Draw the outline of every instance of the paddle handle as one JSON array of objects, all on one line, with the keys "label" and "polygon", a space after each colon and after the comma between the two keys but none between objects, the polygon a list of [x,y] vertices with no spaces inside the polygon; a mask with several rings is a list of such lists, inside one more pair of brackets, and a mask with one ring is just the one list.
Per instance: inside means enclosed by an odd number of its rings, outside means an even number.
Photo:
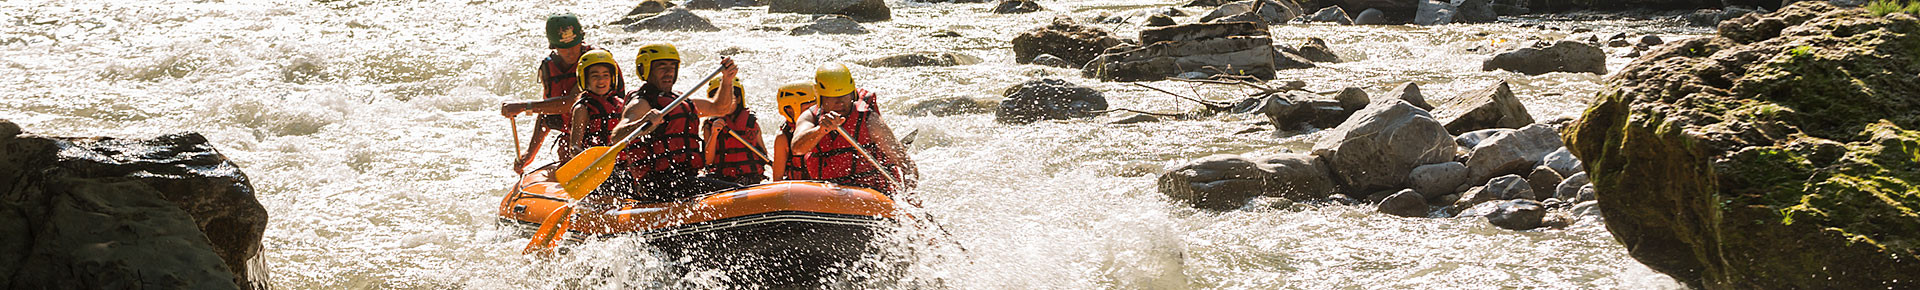
[{"label": "paddle handle", "polygon": [[515,155],[511,167],[517,172],[521,171],[520,164],[520,159],[524,158],[521,144],[518,143],[520,136],[517,129],[517,122],[514,117],[508,117],[510,122],[510,126],[512,134],[512,139],[509,141],[514,145],[515,151]]}]

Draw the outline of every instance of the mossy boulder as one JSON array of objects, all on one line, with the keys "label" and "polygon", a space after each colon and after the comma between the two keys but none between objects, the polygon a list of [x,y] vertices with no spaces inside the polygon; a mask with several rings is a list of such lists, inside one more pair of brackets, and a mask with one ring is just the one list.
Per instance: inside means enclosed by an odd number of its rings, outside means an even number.
[{"label": "mossy boulder", "polygon": [[1638,59],[1613,78],[1584,116],[1566,128],[1566,144],[1583,163],[1599,196],[1598,205],[1611,232],[1643,263],[1696,288],[1723,289],[1899,289],[1920,287],[1920,174],[1920,82],[1920,20],[1906,14],[1875,16],[1862,9],[1842,9],[1820,2],[1800,2],[1773,14],[1754,14],[1722,23],[1718,37],[1701,37],[1673,43]]}]

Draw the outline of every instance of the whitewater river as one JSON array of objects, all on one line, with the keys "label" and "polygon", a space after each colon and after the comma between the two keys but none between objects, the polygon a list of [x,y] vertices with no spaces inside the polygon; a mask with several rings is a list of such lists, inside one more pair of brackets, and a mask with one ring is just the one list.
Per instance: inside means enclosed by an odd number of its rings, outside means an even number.
[{"label": "whitewater river", "polygon": [[[541,21],[549,12],[572,11],[588,22],[588,42],[611,50],[628,69],[640,43],[673,42],[687,59],[681,76],[692,79],[710,71],[721,52],[732,53],[742,66],[750,107],[763,112],[762,127],[774,129],[773,86],[811,76],[814,64],[911,51],[950,51],[982,57],[986,63],[953,67],[853,68],[861,86],[879,92],[886,111],[899,113],[921,100],[957,96],[997,98],[1004,87],[1041,77],[1061,78],[1103,90],[1114,107],[1163,112],[1191,111],[1197,105],[1122,83],[1103,83],[1079,77],[1076,70],[1015,64],[1008,40],[1061,14],[1082,19],[1181,4],[1166,0],[1041,1],[1050,10],[1024,15],[991,15],[991,4],[928,4],[892,0],[894,21],[864,24],[874,33],[850,36],[794,36],[764,27],[792,27],[806,16],[764,13],[765,7],[701,12],[723,32],[629,33],[604,25],[632,8],[632,1],[455,0],[451,1],[0,1],[0,117],[42,134],[144,136],[184,131],[200,131],[249,174],[272,218],[264,239],[274,287],[293,289],[422,288],[544,289],[557,288],[711,287],[727,279],[708,270],[677,275],[638,241],[620,239],[579,245],[570,256],[546,261],[518,255],[526,239],[495,221],[494,210],[514,176],[507,166],[514,151],[508,120],[497,114],[497,103],[536,96],[535,65],[546,53]],[[1210,154],[1303,151],[1316,136],[1244,131],[1263,118],[1233,115],[1134,125],[1105,125],[1126,116],[1118,113],[1089,119],[1005,126],[986,113],[945,117],[887,115],[899,132],[919,130],[913,153],[924,175],[920,196],[965,252],[937,243],[898,242],[912,263],[896,270],[898,282],[842,286],[975,289],[1394,288],[1676,288],[1673,280],[1634,261],[1599,223],[1589,220],[1563,230],[1508,231],[1475,219],[1399,218],[1373,212],[1371,206],[1302,206],[1289,210],[1198,211],[1171,201],[1155,191],[1154,179],[1169,167]],[[1567,37],[1570,33],[1491,24],[1430,27],[1274,26],[1277,43],[1321,37],[1350,62],[1282,72],[1281,79],[1305,80],[1315,92],[1359,85],[1378,95],[1397,82],[1419,81],[1429,100],[1441,100],[1507,79],[1538,120],[1577,116],[1604,76],[1559,73],[1536,76],[1478,70],[1482,60],[1525,39]],[[1648,22],[1548,22],[1552,26],[1663,33],[1669,39],[1703,31],[1648,26]],[[1173,82],[1146,83],[1217,100],[1235,100],[1247,90]],[[1100,24],[1128,36],[1141,29],[1136,24]],[[1610,48],[1615,71],[1629,60]],[[959,33],[961,37],[927,37],[940,29]]]}]

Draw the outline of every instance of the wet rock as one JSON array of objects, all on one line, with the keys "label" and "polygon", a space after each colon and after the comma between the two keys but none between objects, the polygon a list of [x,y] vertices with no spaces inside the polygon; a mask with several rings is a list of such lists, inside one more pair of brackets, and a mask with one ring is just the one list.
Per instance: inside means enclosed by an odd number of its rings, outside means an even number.
[{"label": "wet rock", "polygon": [[626,32],[652,31],[716,31],[721,30],[704,18],[694,14],[683,8],[673,8],[661,14],[641,19],[623,27]]},{"label": "wet rock", "polygon": [[[1246,0],[1228,3],[1220,6],[1208,14],[1202,16],[1198,21],[1203,23],[1218,22],[1249,21],[1258,22],[1266,24],[1282,24],[1304,13],[1301,7],[1291,1],[1253,0]],[[1259,10],[1255,11],[1257,5]],[[1240,17],[1234,16],[1245,15]]]},{"label": "wet rock", "polygon": [[1392,96],[1422,109],[1430,111],[1435,107],[1427,102],[1416,84],[1411,82],[1407,82],[1400,85],[1388,92],[1388,96]]},{"label": "wet rock", "polygon": [[1167,26],[1176,25],[1177,23],[1172,16],[1156,14],[1155,15],[1148,16],[1144,26],[1151,27],[1160,27]]},{"label": "wet rock", "polygon": [[1058,79],[1042,79],[1029,81],[1008,88],[1002,93],[1005,98],[995,118],[1000,122],[1022,124],[1042,120],[1093,117],[1092,111],[1107,110],[1107,100],[1100,91]]},{"label": "wet rock", "polygon": [[770,0],[768,13],[789,13],[819,15],[833,14],[845,16],[855,21],[864,22],[886,21],[891,19],[891,11],[884,0]]},{"label": "wet rock", "polygon": [[1580,202],[1574,205],[1570,211],[1571,214],[1575,216],[1594,216],[1596,217],[1601,216],[1598,206],[1598,201],[1586,201]]},{"label": "wet rock", "polygon": [[1391,24],[1391,22],[1386,19],[1383,11],[1370,8],[1363,11],[1354,17],[1353,22],[1354,25],[1382,25]]},{"label": "wet rock", "polygon": [[1333,53],[1324,40],[1319,38],[1309,38],[1300,45],[1297,51],[1293,52],[1314,62],[1322,62],[1335,63],[1342,62],[1342,59]]},{"label": "wet rock", "polygon": [[843,35],[854,34],[865,34],[869,32],[868,30],[852,19],[841,15],[822,15],[815,18],[812,23],[795,28],[788,33],[792,35],[837,34]]},{"label": "wet rock", "polygon": [[1459,162],[1446,162],[1444,163],[1429,164],[1416,167],[1411,171],[1410,176],[1411,189],[1420,192],[1424,195],[1436,197],[1457,193],[1455,189],[1466,183],[1468,175],[1466,166]]},{"label": "wet rock", "polygon": [[1001,14],[1012,14],[1029,13],[1044,10],[1037,2],[1030,0],[1001,0],[992,11],[992,13]]},{"label": "wet rock", "polygon": [[675,7],[675,4],[669,1],[661,0],[648,0],[639,2],[634,9],[630,10],[626,15],[632,16],[637,15],[649,15],[662,13],[666,11],[667,9]]},{"label": "wet rock", "polygon": [[949,116],[967,114],[978,114],[994,112],[1000,106],[998,101],[976,99],[968,97],[947,97],[927,100],[916,104],[908,108],[905,113],[909,115],[924,116]]},{"label": "wet rock", "polygon": [[947,52],[917,52],[912,53],[887,56],[859,61],[855,63],[870,67],[905,67],[973,65],[983,61],[979,58],[959,53]]},{"label": "wet rock", "polygon": [[1641,38],[1639,42],[1640,45],[1651,46],[1656,46],[1666,43],[1661,38],[1655,35],[1646,35]]},{"label": "wet rock", "polygon": [[1553,196],[1545,196],[1548,194],[1556,193],[1558,185],[1564,181],[1564,177],[1551,169],[1544,167],[1536,167],[1533,171],[1528,174],[1526,179],[1531,188],[1531,192],[1536,193],[1536,197],[1541,198],[1549,198]]},{"label": "wet rock", "polygon": [[939,30],[928,34],[929,37],[943,38],[958,37],[963,36],[957,32],[950,30]]},{"label": "wet rock", "polygon": [[1470,182],[1480,182],[1496,176],[1510,174],[1526,174],[1544,159],[1547,154],[1563,146],[1558,134],[1548,126],[1536,124],[1505,134],[1496,135],[1481,142],[1471,150],[1465,163],[1469,168]]},{"label": "wet rock", "polygon": [[1460,0],[1457,4],[1457,12],[1454,23],[1487,23],[1496,22],[1498,15],[1491,0]]},{"label": "wet rock", "polygon": [[1030,30],[1015,37],[1012,41],[1015,59],[1026,63],[1038,56],[1044,54],[1056,56],[1077,68],[1099,56],[1103,50],[1122,44],[1122,40],[1111,35],[1105,29],[1074,23],[1071,18],[1059,17],[1047,26]]},{"label": "wet rock", "polygon": [[1483,186],[1473,187],[1462,193],[1461,198],[1453,204],[1456,210],[1471,208],[1489,201],[1519,199],[1533,200],[1537,198],[1532,189],[1525,179],[1518,175],[1507,175],[1492,179]]},{"label": "wet rock", "polygon": [[[1920,42],[1913,41],[1920,19],[1902,14],[1875,15],[1862,9],[1844,9],[1813,1],[1799,2],[1767,15],[1751,14],[1719,24],[1717,35],[1675,41],[1650,51],[1612,77],[1581,118],[1567,128],[1568,148],[1587,165],[1594,188],[1608,195],[1597,200],[1608,229],[1642,263],[1696,289],[1808,288],[1843,289],[1920,288],[1920,217],[1910,209],[1920,202],[1920,161],[1920,106],[1920,68],[1905,60],[1920,59]],[[1791,144],[1810,138],[1846,144],[1841,158],[1818,164],[1810,158],[1821,153]]]},{"label": "wet rock", "polygon": [[1352,190],[1365,191],[1405,188],[1409,185],[1409,176],[1412,170],[1420,165],[1449,162],[1456,150],[1450,136],[1428,113],[1402,101],[1386,100],[1371,105],[1353,114],[1314,146],[1314,154],[1322,156],[1334,171],[1334,175]]},{"label": "wet rock", "polygon": [[1320,10],[1307,19],[1311,22],[1333,23],[1343,25],[1348,25],[1353,24],[1353,20],[1349,16],[1342,7],[1334,6],[1330,6]]},{"label": "wet rock", "polygon": [[1435,0],[1418,0],[1419,4],[1414,19],[1413,23],[1417,25],[1429,26],[1432,25],[1441,25],[1453,23],[1458,9],[1457,7],[1445,1]]},{"label": "wet rock", "polygon": [[1228,0],[1193,0],[1182,6],[1183,7],[1211,7],[1224,5],[1234,1]]},{"label": "wet rock", "polygon": [[1405,217],[1426,217],[1429,209],[1425,201],[1425,197],[1411,189],[1405,189],[1388,196],[1380,202],[1376,209],[1379,212]]},{"label": "wet rock", "polygon": [[1545,207],[1539,203],[1531,200],[1508,200],[1497,204],[1495,208],[1484,216],[1487,221],[1493,225],[1512,230],[1529,230],[1540,227],[1546,214]]},{"label": "wet rock", "polygon": [[1314,156],[1301,154],[1281,154],[1267,157],[1250,157],[1235,155],[1215,155],[1200,159],[1164,174],[1158,181],[1159,190],[1173,199],[1187,202],[1200,208],[1211,209],[1227,209],[1236,208],[1250,198],[1257,196],[1278,197],[1297,200],[1326,198],[1334,189],[1333,181],[1326,175],[1325,165]]},{"label": "wet rock", "polygon": [[1125,118],[1107,123],[1114,125],[1131,124],[1155,122],[1160,122],[1159,118],[1155,116],[1142,114],[1136,114]]},{"label": "wet rock", "polygon": [[1276,70],[1292,69],[1311,68],[1318,67],[1312,61],[1296,54],[1288,52],[1291,48],[1283,46],[1275,46],[1274,65]]},{"label": "wet rock", "polygon": [[1039,65],[1055,67],[1060,67],[1071,68],[1073,65],[1061,58],[1048,54],[1041,54],[1028,63]]},{"label": "wet rock", "polygon": [[1548,154],[1542,161],[1543,165],[1552,169],[1563,176],[1569,176],[1584,171],[1579,160],[1574,157],[1569,150],[1564,147]]},{"label": "wet rock", "polygon": [[1582,202],[1587,201],[1592,201],[1597,200],[1596,190],[1593,185],[1589,184],[1588,185],[1584,185],[1577,191],[1576,198],[1573,200]]},{"label": "wet rock", "polygon": [[1369,9],[1380,10],[1384,12],[1407,13],[1399,15],[1409,15],[1421,4],[1416,0],[1337,0],[1343,8],[1364,10]]},{"label": "wet rock", "polygon": [[1584,72],[1602,75],[1606,74],[1604,51],[1592,45],[1576,41],[1561,40],[1545,48],[1523,48],[1513,51],[1499,54],[1484,62],[1482,69],[1486,71],[1505,70],[1531,75],[1536,75],[1554,72]]},{"label": "wet rock", "polygon": [[1472,149],[1485,140],[1503,134],[1511,134],[1515,129],[1500,129],[1487,129],[1474,131],[1461,134],[1454,138],[1456,144],[1462,148]]},{"label": "wet rock", "polygon": [[1271,79],[1274,75],[1274,52],[1266,26],[1250,22],[1231,22],[1227,23],[1196,23],[1146,29],[1141,32],[1141,46],[1122,46],[1109,49],[1082,71],[1084,76],[1109,81],[1143,81],[1160,80],[1183,73],[1213,67],[1205,72],[1252,76],[1263,79]]},{"label": "wet rock", "polygon": [[1465,94],[1442,103],[1433,111],[1450,133],[1461,134],[1478,130],[1496,128],[1519,128],[1536,122],[1523,104],[1512,92],[1508,84],[1504,80],[1490,87],[1476,92]]},{"label": "wet rock", "polygon": [[1559,184],[1555,186],[1554,194],[1555,198],[1572,202],[1578,202],[1582,201],[1579,194],[1581,189],[1588,186],[1590,182],[1587,173],[1580,172],[1566,178]]},{"label": "wet rock", "polygon": [[1363,89],[1356,87],[1348,87],[1341,90],[1335,97],[1341,108],[1350,111],[1358,111],[1366,106],[1371,101]]},{"label": "wet rock", "polygon": [[0,261],[0,278],[0,283],[17,289],[117,288],[264,288],[267,279],[261,242],[267,220],[266,210],[257,202],[247,176],[196,133],[172,134],[149,139],[71,138],[20,135],[17,125],[0,120],[0,177],[8,182],[0,200],[0,214],[9,220],[0,226],[0,249],[10,254]]},{"label": "wet rock", "polygon": [[749,7],[766,5],[765,3],[755,0],[690,0],[686,2],[685,8],[696,10],[722,10],[737,7]]},{"label": "wet rock", "polygon": [[1698,10],[1685,17],[1691,26],[1717,27],[1719,23],[1747,15],[1756,13],[1765,14],[1765,12],[1749,7],[1732,6],[1721,9],[1704,9]]},{"label": "wet rock", "polygon": [[1294,201],[1288,199],[1275,197],[1268,197],[1262,196],[1249,199],[1246,205],[1240,208],[1243,210],[1286,210],[1291,209],[1295,205]]}]

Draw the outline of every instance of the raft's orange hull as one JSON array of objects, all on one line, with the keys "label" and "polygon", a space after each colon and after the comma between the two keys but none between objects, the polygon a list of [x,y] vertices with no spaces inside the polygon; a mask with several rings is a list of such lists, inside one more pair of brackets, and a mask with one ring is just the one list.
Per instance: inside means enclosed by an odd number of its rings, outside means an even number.
[{"label": "raft's orange hull", "polygon": [[[629,200],[622,200],[617,210],[608,210],[619,214],[590,214],[580,210],[571,232],[593,236],[601,236],[623,234],[642,234],[670,230],[678,226],[781,212],[794,212],[865,217],[880,219],[894,219],[895,202],[885,195],[871,189],[811,181],[782,181],[714,193],[679,202],[655,203],[640,203]],[[547,216],[568,202],[566,195],[555,182],[541,181],[537,174],[528,174],[516,186],[517,190],[503,199],[498,212],[501,219],[537,227]]]}]

